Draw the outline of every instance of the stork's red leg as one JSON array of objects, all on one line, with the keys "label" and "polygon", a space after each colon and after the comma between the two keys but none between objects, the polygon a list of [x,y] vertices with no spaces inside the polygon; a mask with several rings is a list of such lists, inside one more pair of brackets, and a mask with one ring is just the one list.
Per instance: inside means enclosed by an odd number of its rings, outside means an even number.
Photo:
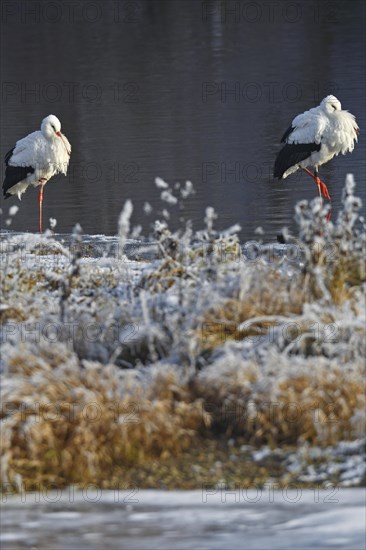
[{"label": "stork's red leg", "polygon": [[[324,182],[318,177],[317,172],[314,174],[306,168],[302,169],[314,179],[316,184],[317,184],[320,198],[322,201],[322,197],[321,193],[323,192],[323,195],[330,201],[331,199],[327,188]],[[326,216],[327,221],[329,221],[331,217],[331,209]]]},{"label": "stork's red leg", "polygon": [[314,171],[315,181],[318,186],[318,189],[321,189],[321,191],[326,199],[330,200],[330,196],[327,187],[324,182],[322,182],[318,176],[318,170],[316,166]]},{"label": "stork's red leg", "polygon": [[309,175],[313,178],[318,187],[319,197],[322,201],[322,198],[320,182],[319,178],[312,173],[311,171],[304,167],[303,170]]},{"label": "stork's red leg", "polygon": [[320,180],[316,175],[314,178],[316,184],[318,188],[319,197],[321,201],[322,204],[322,193],[320,184]]},{"label": "stork's red leg", "polygon": [[42,233],[42,212],[43,194],[43,185],[41,185],[39,193],[39,231],[41,235]]},{"label": "stork's red leg", "polygon": [[40,181],[39,201],[39,231],[41,235],[42,233],[42,214],[43,194],[43,188],[47,180],[44,178],[42,178],[38,181]]},{"label": "stork's red leg", "polygon": [[[320,197],[321,199],[321,192],[323,193],[324,197],[328,199],[330,202],[330,196],[327,188],[324,182],[322,182],[318,176],[318,171],[316,166],[315,169],[314,173],[315,179],[315,181],[318,187]],[[326,220],[329,221],[331,216],[331,208],[326,216]]]},{"label": "stork's red leg", "polygon": [[331,201],[331,197],[326,185],[324,184],[326,183],[322,182],[321,183],[323,194],[329,201]]},{"label": "stork's red leg", "polygon": [[323,195],[326,199],[331,200],[329,192],[325,183],[318,177],[317,172],[314,174],[309,170],[307,168],[303,168],[304,171],[313,178],[318,187],[319,192],[319,196]]}]

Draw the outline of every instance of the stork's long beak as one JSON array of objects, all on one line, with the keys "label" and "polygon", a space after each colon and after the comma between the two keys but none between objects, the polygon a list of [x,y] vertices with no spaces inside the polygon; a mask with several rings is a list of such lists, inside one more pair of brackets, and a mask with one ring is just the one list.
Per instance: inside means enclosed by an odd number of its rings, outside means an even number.
[{"label": "stork's long beak", "polygon": [[61,138],[62,141],[66,151],[69,156],[71,155],[71,154],[66,145],[61,132],[59,131],[55,133],[57,134],[56,135]]}]

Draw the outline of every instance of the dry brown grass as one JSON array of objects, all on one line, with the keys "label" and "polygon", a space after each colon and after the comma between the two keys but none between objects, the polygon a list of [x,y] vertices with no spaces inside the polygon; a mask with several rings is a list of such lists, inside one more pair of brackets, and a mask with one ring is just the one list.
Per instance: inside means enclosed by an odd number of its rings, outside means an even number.
[{"label": "dry brown grass", "polygon": [[140,286],[150,290],[151,292],[156,293],[164,292],[175,284],[178,279],[188,277],[188,272],[179,262],[169,257],[164,259],[156,269],[144,276],[140,284]]},{"label": "dry brown grass", "polygon": [[15,322],[19,322],[26,321],[27,317],[26,313],[19,308],[15,307],[11,307],[4,304],[0,305],[0,325],[2,325],[9,321]]},{"label": "dry brown grass", "polygon": [[2,287],[3,297],[6,298],[9,292],[26,293],[34,291],[36,287],[44,282],[44,274],[40,270],[34,271],[26,270],[22,265],[16,273],[10,272],[5,275],[2,275]]},{"label": "dry brown grass", "polygon": [[[335,240],[327,243],[314,242],[312,246],[308,249],[309,253],[304,281],[309,293],[309,299],[315,300],[321,298],[323,293],[318,284],[319,277],[321,274],[322,283],[329,293],[334,304],[339,305],[353,298],[355,290],[361,287],[366,280],[366,257],[361,251],[349,250],[342,250],[340,243]],[[317,271],[318,276],[314,275]]]},{"label": "dry brown grass", "polygon": [[279,356],[271,359],[274,365],[272,371],[278,370],[283,376],[273,376],[273,372],[261,373],[259,365],[253,362],[223,360],[219,363],[202,371],[195,382],[195,396],[204,399],[205,407],[211,413],[213,428],[228,435],[237,435],[244,436],[248,442],[259,444],[265,443],[275,446],[285,443],[295,444],[302,440],[321,445],[326,445],[354,437],[354,419],[366,406],[365,390],[364,365],[353,365],[352,369],[340,367],[337,362],[319,358],[309,358],[304,369],[304,359],[292,359],[294,365]]},{"label": "dry brown grass", "polygon": [[354,420],[365,406],[364,366],[360,364],[344,367],[322,357],[287,357],[280,355],[268,358],[269,365],[265,368],[253,361],[245,361],[233,354],[225,356],[200,372],[188,382],[183,381],[181,370],[167,365],[152,366],[143,370],[121,371],[112,365],[103,366],[98,363],[84,362],[80,364],[75,355],[63,345],[57,344],[34,354],[27,347],[14,352],[9,363],[9,375],[3,387],[2,430],[2,481],[27,490],[53,486],[61,487],[71,484],[85,485],[91,483],[104,488],[118,486],[128,475],[129,469],[141,465],[145,468],[155,460],[164,461],[180,456],[199,442],[202,434],[215,438],[218,433],[228,436],[239,436],[249,443],[279,445],[306,441],[319,445],[326,445],[355,437]]},{"label": "dry brown grass", "polygon": [[276,440],[283,439],[295,442],[299,439],[319,444],[332,444],[344,439],[351,439],[353,435],[353,425],[352,420],[356,412],[363,409],[366,405],[365,392],[365,383],[362,379],[361,369],[357,378],[349,377],[349,372],[335,365],[330,368],[326,365],[318,369],[314,363],[308,367],[315,372],[287,379],[278,384],[278,399],[281,404],[280,413],[274,424],[274,435]]},{"label": "dry brown grass", "polygon": [[270,327],[279,323],[278,318],[287,317],[291,320],[291,316],[301,314],[306,295],[302,288],[297,284],[289,284],[288,279],[273,271],[267,273],[268,277],[258,284],[242,298],[228,299],[209,308],[202,317],[196,335],[200,340],[203,349],[211,349],[221,345],[228,340],[238,341],[248,337],[266,334]]},{"label": "dry brown grass", "polygon": [[178,379],[176,370],[167,367],[161,372],[157,369],[152,382],[146,389],[138,384],[134,373],[127,373],[121,382],[121,372],[113,366],[87,363],[81,369],[76,359],[65,347],[57,346],[51,351],[44,350],[41,356],[35,356],[25,350],[13,356],[10,367],[14,375],[14,387],[3,389],[2,448],[2,481],[15,483],[20,476],[27,490],[53,484],[60,487],[70,484],[96,483],[100,486],[111,487],[123,478],[123,472],[132,465],[162,457],[167,457],[181,452],[192,444],[204,423],[201,400],[189,402],[186,388]]},{"label": "dry brown grass", "polygon": [[348,300],[352,299],[355,289],[359,288],[362,283],[366,281],[366,259],[364,258],[357,257],[351,254],[346,255],[339,255],[330,272],[326,278],[329,289],[334,303],[338,305]]}]

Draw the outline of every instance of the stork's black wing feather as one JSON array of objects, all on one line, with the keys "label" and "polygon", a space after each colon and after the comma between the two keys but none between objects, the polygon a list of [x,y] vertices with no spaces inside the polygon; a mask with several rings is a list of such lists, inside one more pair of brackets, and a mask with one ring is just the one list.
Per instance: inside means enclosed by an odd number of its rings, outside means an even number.
[{"label": "stork's black wing feather", "polygon": [[26,177],[35,172],[34,168],[30,167],[20,167],[7,165],[5,173],[5,178],[3,184],[3,193],[5,198],[12,196],[8,191],[14,186],[18,183],[26,179]]},{"label": "stork's black wing feather", "polygon": [[7,152],[4,158],[4,160],[7,167],[9,163],[9,161],[15,148],[14,146],[10,151]]},{"label": "stork's black wing feather", "polygon": [[10,160],[15,147],[6,154],[4,159],[6,165],[5,178],[3,184],[3,193],[5,198],[12,196],[8,191],[14,186],[18,183],[24,180],[30,174],[34,173],[34,168],[30,166],[12,166],[8,164]]},{"label": "stork's black wing feather", "polygon": [[288,129],[286,130],[281,139],[281,143],[285,143],[288,136],[293,132],[295,128],[294,127],[290,125]]},{"label": "stork's black wing feather", "polygon": [[279,153],[276,159],[274,169],[274,177],[281,179],[284,173],[291,167],[296,165],[311,156],[312,153],[320,150],[322,144],[310,143],[304,144],[286,144]]}]

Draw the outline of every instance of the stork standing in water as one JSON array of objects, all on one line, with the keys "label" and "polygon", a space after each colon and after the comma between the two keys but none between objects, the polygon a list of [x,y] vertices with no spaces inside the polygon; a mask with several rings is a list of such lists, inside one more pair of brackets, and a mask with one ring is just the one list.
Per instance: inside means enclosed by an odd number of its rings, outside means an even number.
[{"label": "stork standing in water", "polygon": [[[335,96],[329,95],[322,100],[319,106],[311,109],[295,117],[280,141],[286,144],[275,159],[274,176],[282,180],[299,169],[302,169],[314,179],[318,188],[320,199],[323,193],[325,198],[331,200],[327,187],[324,182],[319,179],[318,172],[318,167],[326,163],[340,153],[345,154],[352,151],[359,132],[359,128],[355,120],[355,116],[341,108],[341,103]],[[314,174],[307,168],[314,167]]]},{"label": "stork standing in water", "polygon": [[14,195],[18,195],[19,201],[29,185],[40,186],[39,197],[39,230],[42,234],[42,215],[43,189],[48,180],[57,173],[62,173],[66,176],[72,147],[66,137],[61,132],[61,123],[55,115],[50,115],[43,119],[40,130],[36,131],[17,141],[15,147],[8,152],[5,157],[6,170],[3,185],[4,198],[8,198]]}]

